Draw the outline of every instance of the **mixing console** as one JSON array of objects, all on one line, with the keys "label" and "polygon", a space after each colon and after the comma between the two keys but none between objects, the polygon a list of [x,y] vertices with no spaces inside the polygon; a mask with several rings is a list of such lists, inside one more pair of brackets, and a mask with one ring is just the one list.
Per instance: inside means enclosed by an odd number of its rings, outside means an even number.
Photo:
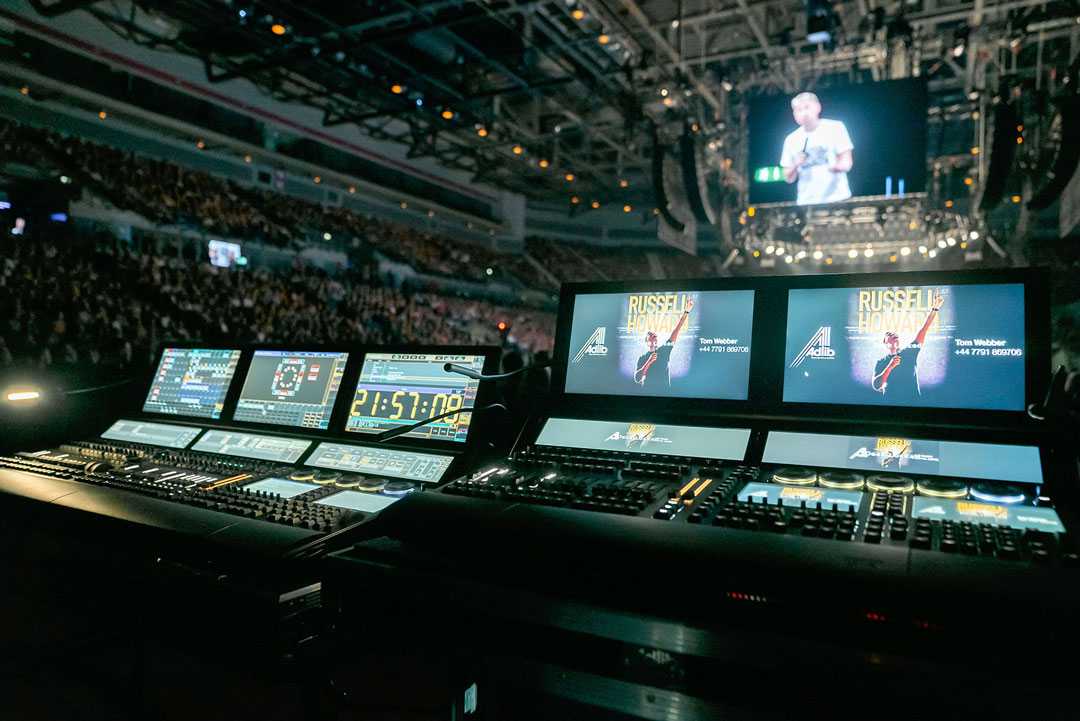
[{"label": "mixing console", "polygon": [[646,517],[659,521],[830,540],[836,542],[907,546],[918,550],[974,555],[1011,561],[1080,565],[1080,558],[1065,541],[1066,530],[1051,501],[1034,486],[893,472],[862,473],[844,469],[822,469],[628,452],[527,445],[502,463],[488,466],[446,485],[442,493],[475,498]]}]

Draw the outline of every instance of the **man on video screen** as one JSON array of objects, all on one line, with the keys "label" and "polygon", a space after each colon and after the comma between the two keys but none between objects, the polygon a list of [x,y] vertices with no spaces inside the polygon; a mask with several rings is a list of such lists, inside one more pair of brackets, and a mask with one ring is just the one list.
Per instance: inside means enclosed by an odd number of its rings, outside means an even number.
[{"label": "man on video screen", "polygon": [[899,336],[891,331],[886,333],[883,340],[888,350],[887,354],[877,361],[871,385],[874,390],[883,394],[886,400],[893,404],[910,404],[919,400],[921,393],[919,386],[917,360],[928,331],[944,303],[943,296],[936,294],[930,311],[924,323],[911,344],[901,349]]},{"label": "man on video screen", "polygon": [[820,118],[822,108],[816,94],[804,92],[794,97],[791,103],[793,117],[799,128],[790,133],[784,141],[780,163],[787,183],[797,183],[797,205],[806,205],[838,202],[852,197],[847,176],[853,165],[853,145],[845,125],[841,121]]},{"label": "man on video screen", "polygon": [[669,363],[674,344],[686,323],[694,304],[693,300],[689,300],[670,336],[662,346],[658,346],[658,335],[653,331],[648,331],[645,339],[648,350],[639,357],[636,366],[634,381],[648,391],[654,393],[664,393],[670,386]]}]

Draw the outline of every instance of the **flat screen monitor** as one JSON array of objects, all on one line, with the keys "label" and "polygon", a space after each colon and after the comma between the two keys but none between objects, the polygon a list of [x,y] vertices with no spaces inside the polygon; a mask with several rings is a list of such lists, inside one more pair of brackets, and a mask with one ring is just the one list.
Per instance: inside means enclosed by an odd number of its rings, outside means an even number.
[{"label": "flat screen monitor", "polygon": [[1022,284],[952,285],[795,289],[789,290],[783,398],[785,402],[1016,411],[1025,410],[1025,292]]},{"label": "flat screen monitor", "polygon": [[100,435],[103,439],[166,447],[174,449],[183,449],[196,438],[202,429],[193,427],[133,420],[119,420]]},{"label": "flat screen monitor", "polygon": [[[445,371],[444,364],[451,363],[482,373],[485,359],[483,355],[461,355],[382,353],[370,353],[365,357],[346,423],[346,432],[377,433],[407,425],[457,409],[474,406],[480,381]],[[460,413],[403,434],[403,437],[464,443],[467,439],[472,413]]]},{"label": "flat screen monitor", "polygon": [[256,350],[242,388],[233,420],[324,430],[328,427],[348,357],[348,353],[328,352]]},{"label": "flat screen monitor", "polygon": [[855,436],[774,431],[768,433],[762,461],[774,464],[844,469],[870,472],[879,471],[1032,484],[1041,484],[1043,480],[1038,447],[1030,446],[961,442],[901,437]]},{"label": "flat screen monitor", "polygon": [[142,410],[149,413],[216,419],[220,418],[226,397],[241,354],[240,350],[221,349],[164,348]]},{"label": "flat screen monitor", "polygon": [[319,445],[305,463],[309,466],[332,469],[347,472],[390,477],[420,482],[435,483],[439,482],[453,460],[452,456],[391,449],[324,442]]},{"label": "flat screen monitor", "polygon": [[897,198],[925,191],[928,96],[926,79],[917,78],[808,91],[805,87],[789,94],[759,97],[751,101],[749,111],[749,199],[752,204],[789,203],[806,206],[832,204],[854,198],[878,196]]},{"label": "flat screen monitor", "polygon": [[295,463],[310,445],[311,441],[258,434],[215,430],[209,430],[193,445],[192,450],[254,459],[278,463]]},{"label": "flat screen monitor", "polygon": [[565,393],[644,397],[746,400],[748,394],[754,290],[688,291],[579,294],[574,299],[565,385]]},{"label": "flat screen monitor", "polygon": [[750,437],[750,429],[696,427],[647,423],[632,423],[562,418],[551,418],[546,421],[536,441],[540,445],[604,451],[618,451],[632,453],[669,455],[740,461],[744,458]]}]

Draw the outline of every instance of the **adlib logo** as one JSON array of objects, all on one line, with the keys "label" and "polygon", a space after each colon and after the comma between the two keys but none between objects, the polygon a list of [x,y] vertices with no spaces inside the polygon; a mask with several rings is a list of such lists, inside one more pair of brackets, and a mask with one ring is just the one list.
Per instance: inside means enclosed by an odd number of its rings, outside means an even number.
[{"label": "adlib logo", "polygon": [[572,362],[577,364],[585,355],[596,356],[606,356],[609,348],[605,345],[606,331],[606,327],[602,326],[596,328],[592,334],[575,356]]},{"label": "adlib logo", "polygon": [[618,432],[613,433],[606,438],[604,442],[626,440],[626,448],[629,449],[638,444],[643,447],[649,443],[655,443],[668,444],[672,443],[671,439],[666,437],[659,437],[655,435],[656,427],[654,424],[638,423],[631,423],[626,434]]},{"label": "adlib logo", "polygon": [[831,346],[831,326],[821,326],[791,363],[790,367],[795,368],[801,365],[806,358],[831,360],[836,358],[836,353]]}]

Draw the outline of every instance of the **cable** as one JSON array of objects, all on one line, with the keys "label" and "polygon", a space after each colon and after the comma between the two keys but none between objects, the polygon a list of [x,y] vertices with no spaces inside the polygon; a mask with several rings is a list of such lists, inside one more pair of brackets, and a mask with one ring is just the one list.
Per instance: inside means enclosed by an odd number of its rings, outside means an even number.
[{"label": "cable", "polygon": [[507,407],[501,403],[493,403],[486,406],[476,407],[467,407],[451,410],[421,421],[408,425],[383,431],[373,437],[374,442],[381,443],[446,417],[468,412],[474,412],[478,413],[497,408],[507,411]]},{"label": "cable", "polygon": [[444,364],[444,371],[452,373],[457,373],[473,379],[482,381],[506,379],[530,370],[546,368],[551,366],[551,361],[524,366],[513,371],[497,374],[483,374],[463,366],[450,363]]}]

